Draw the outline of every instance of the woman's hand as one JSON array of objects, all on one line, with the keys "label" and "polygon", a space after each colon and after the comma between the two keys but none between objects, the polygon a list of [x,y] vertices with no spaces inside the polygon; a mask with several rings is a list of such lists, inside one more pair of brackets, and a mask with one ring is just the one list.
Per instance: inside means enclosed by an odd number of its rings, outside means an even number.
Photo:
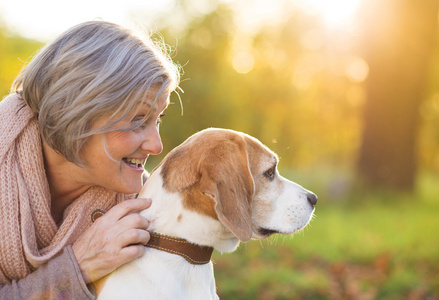
[{"label": "woman's hand", "polygon": [[78,239],[73,245],[73,251],[78,262],[85,282],[87,284],[97,280],[108,274],[118,267],[130,261],[143,255],[145,250],[143,245],[149,241],[150,237],[149,232],[146,230],[150,222],[138,213],[151,205],[151,199],[137,199],[125,200],[112,208],[104,215],[96,220]]}]

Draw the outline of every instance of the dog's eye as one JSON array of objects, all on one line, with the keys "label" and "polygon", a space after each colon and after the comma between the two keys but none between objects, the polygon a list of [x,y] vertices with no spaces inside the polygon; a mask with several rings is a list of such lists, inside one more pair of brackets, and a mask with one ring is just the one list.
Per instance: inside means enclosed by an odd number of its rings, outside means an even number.
[{"label": "dog's eye", "polygon": [[264,173],[264,176],[270,179],[274,179],[275,175],[276,170],[275,172],[276,167],[273,167],[271,168]]}]

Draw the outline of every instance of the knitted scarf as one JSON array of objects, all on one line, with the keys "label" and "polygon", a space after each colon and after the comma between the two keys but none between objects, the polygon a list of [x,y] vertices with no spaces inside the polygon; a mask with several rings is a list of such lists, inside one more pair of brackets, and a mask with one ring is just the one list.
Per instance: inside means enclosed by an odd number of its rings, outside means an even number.
[{"label": "knitted scarf", "polygon": [[96,209],[107,210],[124,199],[124,195],[99,187],[93,187],[79,197],[65,210],[62,223],[59,229],[51,214],[51,200],[49,186],[45,172],[41,141],[38,124],[34,114],[17,95],[11,95],[0,102],[0,284],[5,284],[17,279],[23,278],[57,254],[64,247],[72,244],[83,231],[91,225],[91,213]]}]

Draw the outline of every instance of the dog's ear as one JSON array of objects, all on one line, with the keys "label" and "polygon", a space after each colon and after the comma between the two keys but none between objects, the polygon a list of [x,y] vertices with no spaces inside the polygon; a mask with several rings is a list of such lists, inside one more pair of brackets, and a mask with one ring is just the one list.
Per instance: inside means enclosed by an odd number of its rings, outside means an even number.
[{"label": "dog's ear", "polygon": [[216,145],[210,151],[200,162],[199,170],[201,175],[200,184],[200,188],[201,192],[215,201],[215,210],[220,221],[224,225],[243,242],[250,241],[252,234],[252,222],[251,218],[252,208],[251,208],[254,191],[254,182],[250,171],[245,140],[240,136],[234,136],[233,138],[227,139]]}]

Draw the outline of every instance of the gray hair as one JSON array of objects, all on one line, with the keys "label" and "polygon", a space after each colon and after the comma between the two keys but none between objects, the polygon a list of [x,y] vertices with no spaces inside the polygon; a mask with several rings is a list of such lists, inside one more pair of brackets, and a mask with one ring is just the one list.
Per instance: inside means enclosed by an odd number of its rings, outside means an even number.
[{"label": "gray hair", "polygon": [[[34,111],[37,116],[42,137],[49,146],[73,163],[81,165],[80,150],[89,136],[114,130],[110,127],[124,118],[137,107],[152,85],[160,84],[160,88],[154,100],[153,106],[162,92],[169,93],[178,87],[180,78],[179,67],[172,62],[162,44],[153,41],[149,36],[143,37],[132,31],[115,24],[103,21],[90,21],[72,27],[42,49],[21,72],[12,85],[12,91],[20,94],[28,106]],[[91,125],[103,116],[111,120],[103,127],[92,130]],[[130,131],[136,127],[125,128]]]}]

